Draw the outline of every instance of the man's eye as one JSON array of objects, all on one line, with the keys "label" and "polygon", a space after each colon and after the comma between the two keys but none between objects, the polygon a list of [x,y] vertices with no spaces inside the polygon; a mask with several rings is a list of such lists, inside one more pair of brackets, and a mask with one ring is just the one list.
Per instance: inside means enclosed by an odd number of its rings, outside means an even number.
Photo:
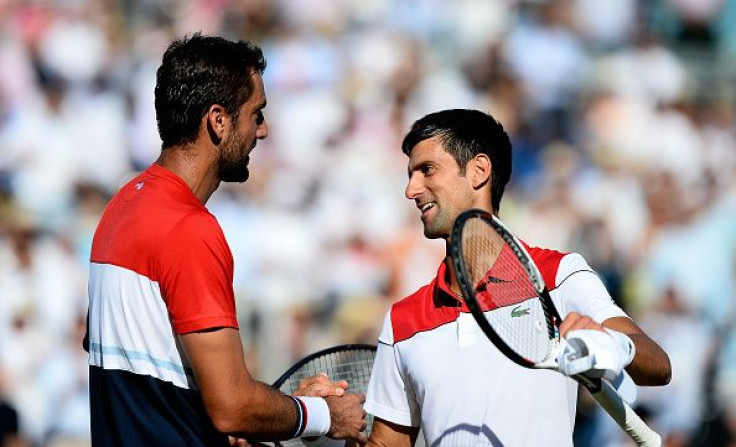
[{"label": "man's eye", "polygon": [[265,120],[265,118],[262,110],[257,112],[256,122],[258,125],[262,124]]}]

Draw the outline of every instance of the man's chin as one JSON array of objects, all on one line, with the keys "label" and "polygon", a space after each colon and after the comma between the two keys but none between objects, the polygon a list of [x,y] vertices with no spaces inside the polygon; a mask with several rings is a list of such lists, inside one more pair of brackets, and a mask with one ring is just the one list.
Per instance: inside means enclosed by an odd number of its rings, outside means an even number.
[{"label": "man's chin", "polygon": [[220,180],[227,183],[242,183],[247,181],[249,177],[249,171],[247,167],[240,169],[236,171],[230,171],[220,172]]},{"label": "man's chin", "polygon": [[425,238],[430,239],[438,239],[443,237],[443,235],[436,231],[432,229],[425,227],[424,230],[424,234]]}]

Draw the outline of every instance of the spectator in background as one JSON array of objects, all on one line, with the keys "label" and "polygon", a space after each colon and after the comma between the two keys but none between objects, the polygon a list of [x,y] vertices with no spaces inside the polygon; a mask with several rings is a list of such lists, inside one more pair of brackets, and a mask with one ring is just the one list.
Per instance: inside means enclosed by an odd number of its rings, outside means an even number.
[{"label": "spectator in background", "polygon": [[28,445],[24,440],[21,434],[20,427],[18,411],[4,398],[5,392],[5,388],[8,383],[1,369],[0,371],[0,447],[27,447]]}]

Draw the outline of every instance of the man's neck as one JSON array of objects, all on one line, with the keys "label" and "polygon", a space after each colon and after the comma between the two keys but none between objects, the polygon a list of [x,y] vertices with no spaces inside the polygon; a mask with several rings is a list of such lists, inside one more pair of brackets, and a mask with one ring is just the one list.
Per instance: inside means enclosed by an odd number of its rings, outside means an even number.
[{"label": "man's neck", "polygon": [[444,260],[446,266],[445,273],[445,281],[447,285],[449,285],[450,290],[455,294],[460,297],[462,296],[458,280],[457,279],[451,256],[447,255]]},{"label": "man's neck", "polygon": [[189,145],[173,146],[162,150],[161,154],[155,163],[171,171],[183,180],[198,200],[204,205],[219,186],[220,181],[217,175],[216,162],[209,156],[207,151],[193,144]]}]

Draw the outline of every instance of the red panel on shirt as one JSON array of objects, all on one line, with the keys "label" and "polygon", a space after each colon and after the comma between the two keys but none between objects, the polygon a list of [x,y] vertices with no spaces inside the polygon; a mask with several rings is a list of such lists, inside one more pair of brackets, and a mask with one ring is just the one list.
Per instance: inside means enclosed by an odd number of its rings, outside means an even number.
[{"label": "red panel on shirt", "polygon": [[[456,320],[460,312],[469,312],[468,308],[460,298],[451,291],[445,279],[447,265],[443,262],[440,266],[434,280],[429,284],[422,287],[416,292],[393,305],[391,311],[391,318],[395,343],[408,339],[418,333],[431,330]],[[556,276],[561,260],[567,254],[553,250],[531,247],[523,244],[537,266],[549,290],[555,289],[556,285]],[[450,302],[459,301],[453,305],[443,305],[440,300],[434,298],[439,295]]]},{"label": "red panel on shirt", "polygon": [[554,289],[557,287],[556,278],[560,263],[563,257],[569,253],[564,253],[554,250],[535,247],[531,247],[523,243],[527,251],[534,262],[537,266],[544,280],[548,290]]},{"label": "red panel on shirt", "polygon": [[215,218],[196,198],[182,179],[166,169],[154,164],[122,188],[111,201],[103,215],[93,240],[91,262],[111,264],[131,270],[158,283],[175,330],[182,333],[218,327],[238,327],[237,323],[232,285],[233,275],[233,259],[225,238]]},{"label": "red panel on shirt", "polygon": [[[394,344],[412,337],[417,333],[431,330],[456,320],[461,311],[469,312],[466,305],[451,291],[445,279],[446,273],[446,265],[444,261],[440,266],[436,277],[431,283],[422,287],[415,293],[393,305],[391,311],[392,326],[394,333]],[[455,305],[450,306],[442,303],[442,301],[449,302]],[[440,299],[435,300],[435,294],[441,295]]]},{"label": "red panel on shirt", "polygon": [[232,281],[233,275],[233,260],[220,228],[212,215],[199,213],[185,217],[170,233],[167,242],[167,249],[161,252],[159,282],[173,324],[178,333],[185,333],[215,327],[237,327]]}]

